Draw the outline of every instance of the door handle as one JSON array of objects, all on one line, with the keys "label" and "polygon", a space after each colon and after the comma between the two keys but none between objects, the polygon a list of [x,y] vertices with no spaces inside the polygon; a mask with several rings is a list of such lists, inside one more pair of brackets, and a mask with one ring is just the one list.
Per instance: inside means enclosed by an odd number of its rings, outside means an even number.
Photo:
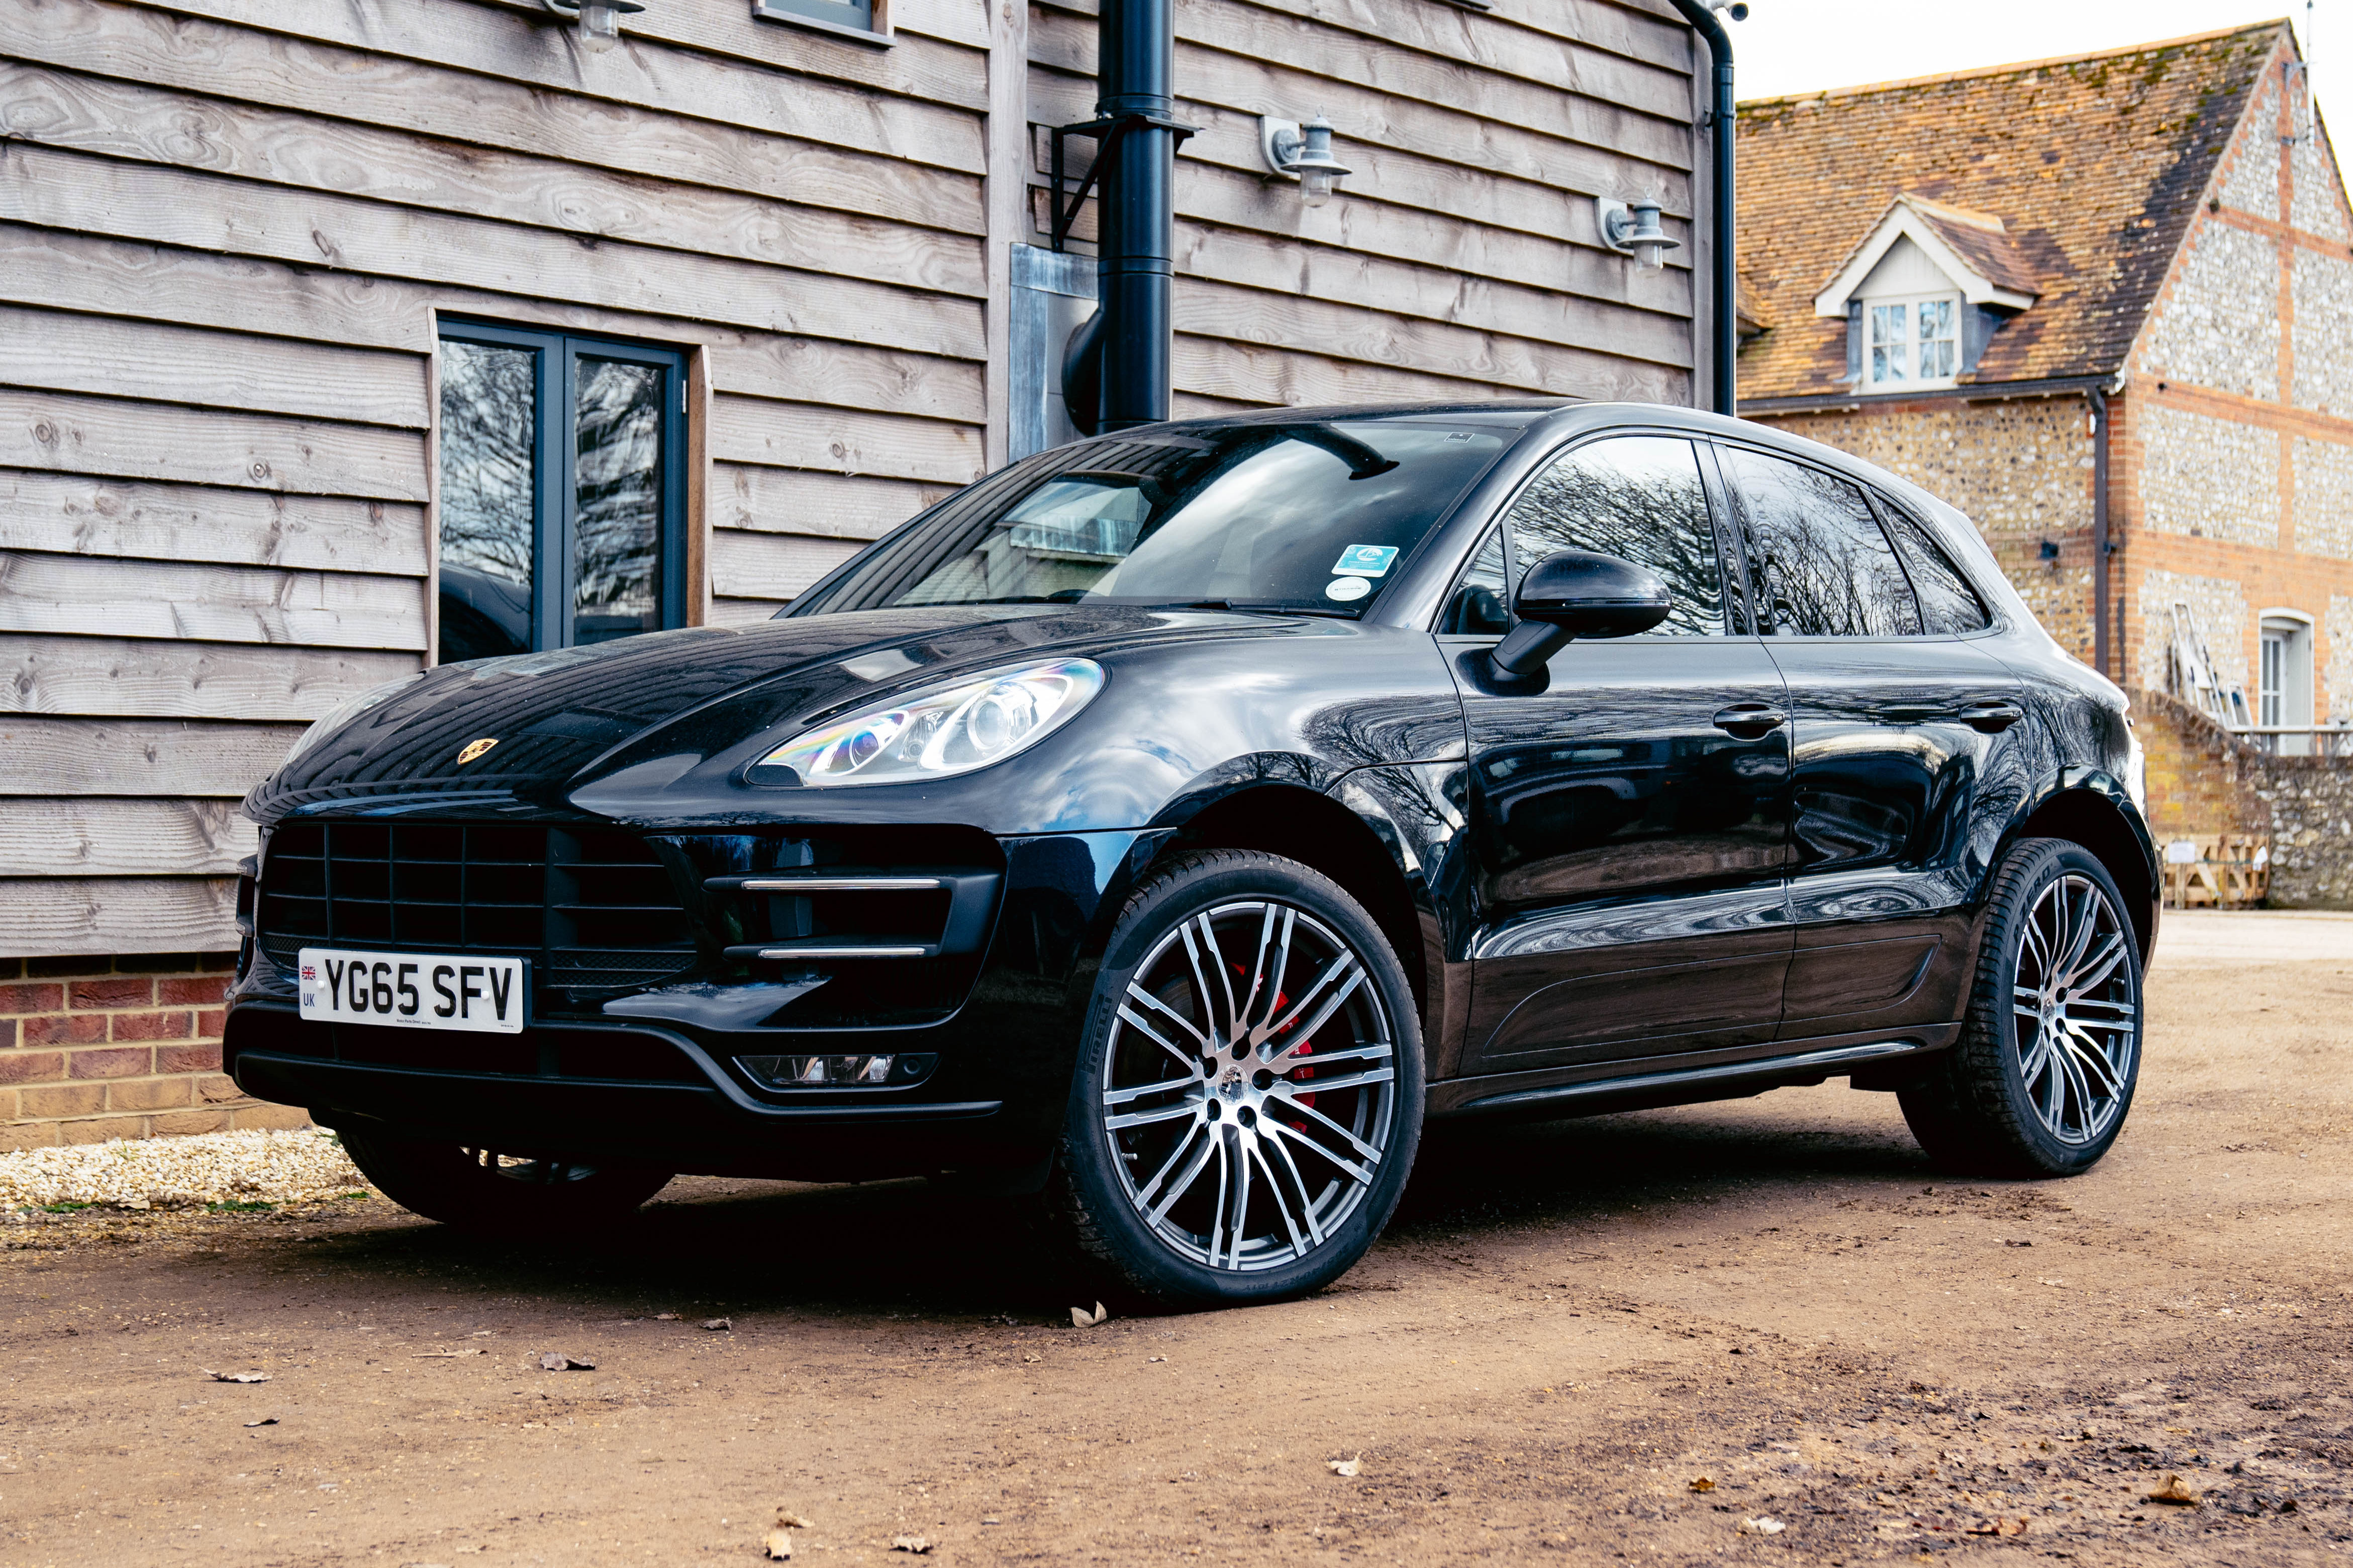
[{"label": "door handle", "polygon": [[1788,715],[1784,710],[1764,703],[1747,702],[1731,705],[1715,713],[1712,721],[1715,726],[1738,738],[1751,740],[1760,738],[1787,722]]},{"label": "door handle", "polygon": [[1958,713],[1961,722],[1982,732],[1992,734],[2000,732],[2020,721],[2023,716],[2022,709],[2006,699],[1980,699],[1962,704]]}]

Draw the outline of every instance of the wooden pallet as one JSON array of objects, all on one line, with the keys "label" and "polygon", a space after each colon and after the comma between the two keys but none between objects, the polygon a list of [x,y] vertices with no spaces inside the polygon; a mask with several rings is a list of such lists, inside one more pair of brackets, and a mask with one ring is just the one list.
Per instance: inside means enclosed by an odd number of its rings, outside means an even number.
[{"label": "wooden pallet", "polygon": [[[2173,909],[2203,908],[2250,908],[2261,902],[2266,894],[2271,854],[2268,839],[2254,835],[2227,833],[2175,838],[2165,847],[2165,906]],[[2194,846],[2195,859],[2177,858],[2179,844]]]}]

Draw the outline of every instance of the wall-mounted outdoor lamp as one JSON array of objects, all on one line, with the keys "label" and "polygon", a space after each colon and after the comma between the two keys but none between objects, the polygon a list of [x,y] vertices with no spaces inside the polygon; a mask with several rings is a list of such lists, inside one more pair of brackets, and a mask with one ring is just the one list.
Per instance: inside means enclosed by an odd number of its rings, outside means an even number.
[{"label": "wall-mounted outdoor lamp", "polygon": [[637,0],[543,0],[550,11],[576,21],[580,44],[584,50],[596,55],[611,51],[619,43],[622,15],[642,13],[647,7]]},{"label": "wall-mounted outdoor lamp", "polygon": [[1310,208],[1324,206],[1333,194],[1338,180],[1353,172],[1335,159],[1331,150],[1332,126],[1321,115],[1303,124],[1297,121],[1261,117],[1261,152],[1271,171],[1299,178],[1303,206]]},{"label": "wall-mounted outdoor lamp", "polygon": [[1667,234],[1660,224],[1662,204],[1651,200],[1628,204],[1603,197],[1597,199],[1598,226],[1602,241],[1609,249],[1632,256],[1640,268],[1653,269],[1663,268],[1666,250],[1680,247],[1681,242]]}]

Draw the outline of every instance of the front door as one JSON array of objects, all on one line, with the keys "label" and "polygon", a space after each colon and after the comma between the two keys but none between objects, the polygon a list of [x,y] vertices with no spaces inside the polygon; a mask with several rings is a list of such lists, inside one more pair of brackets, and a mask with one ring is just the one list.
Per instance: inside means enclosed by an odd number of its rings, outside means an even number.
[{"label": "front door", "polygon": [[1595,550],[1657,572],[1675,596],[1668,620],[1641,637],[1570,644],[1550,660],[1548,684],[1540,693],[1505,689],[1484,675],[1494,637],[1444,636],[1464,699],[1471,751],[1472,830],[1480,917],[1465,1070],[1488,1074],[1771,1041],[1791,944],[1781,884],[1789,850],[1788,739],[1783,679],[1759,638],[1749,633],[1736,578],[1728,580],[1700,447],[1678,436],[1620,436],[1582,445],[1547,464],[1514,503],[1485,554],[1490,574],[1509,552],[1504,582],[1465,584],[1463,604],[1493,604],[1533,563],[1559,549]]},{"label": "front door", "polygon": [[1985,608],[1922,523],[1848,478],[1780,455],[1725,443],[1721,468],[1743,511],[1770,654],[1789,683],[1796,809],[1790,898],[1796,943],[1784,1007],[1783,1041],[1866,1035],[1951,1021],[1972,952],[1967,901],[1976,878],[1972,822],[1989,780],[2003,788],[2002,733],[2022,718],[2021,683],[1967,635],[1988,626]]}]

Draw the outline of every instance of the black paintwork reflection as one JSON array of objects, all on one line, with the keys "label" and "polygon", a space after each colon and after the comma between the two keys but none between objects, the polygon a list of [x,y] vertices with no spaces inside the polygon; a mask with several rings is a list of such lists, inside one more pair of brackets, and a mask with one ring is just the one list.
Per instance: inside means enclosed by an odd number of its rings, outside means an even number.
[{"label": "black paintwork reflection", "polygon": [[[1779,875],[1789,856],[1788,735],[1786,726],[1744,740],[1716,726],[1716,714],[1741,704],[1780,709],[1786,700],[1781,674],[1756,638],[1649,637],[1570,645],[1551,660],[1548,689],[1537,695],[1497,693],[1482,688],[1476,648],[1458,654],[1471,750],[1476,889],[1485,931],[1468,1039],[1474,1070],[1534,1051],[1565,1061],[1609,1042],[1664,1038],[1690,1026],[1770,1038],[1788,946]],[[1534,993],[1576,982],[1555,1000],[1583,1000],[1514,1016]],[[1715,963],[1727,967],[1697,984],[1715,997],[1696,1002],[1694,973],[1674,966]],[[1626,898],[1647,900],[1630,926]]]},{"label": "black paintwork reflection", "polygon": [[1939,638],[1772,639],[1767,645],[1790,684],[1794,728],[1795,848],[1789,903],[1799,932],[1781,1037],[1803,1038],[1831,1030],[1948,1020],[1960,1005],[1958,968],[1940,959],[1967,950],[1966,920],[1957,918],[1989,861],[1983,825],[2015,809],[2016,730],[1988,735],[1960,721],[1962,709],[1978,699],[2019,700],[2018,679],[1973,642]]}]

